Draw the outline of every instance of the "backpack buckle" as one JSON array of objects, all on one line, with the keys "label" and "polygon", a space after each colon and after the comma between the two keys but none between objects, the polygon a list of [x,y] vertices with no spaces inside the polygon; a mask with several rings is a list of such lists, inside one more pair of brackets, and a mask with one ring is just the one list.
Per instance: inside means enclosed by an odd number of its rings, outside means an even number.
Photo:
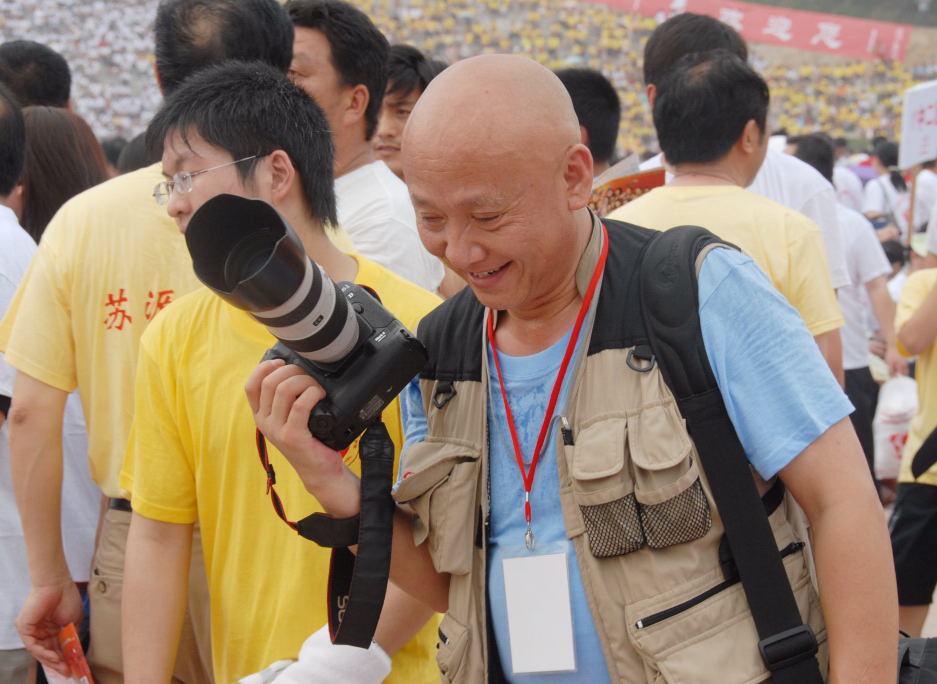
[{"label": "backpack buckle", "polygon": [[816,638],[811,628],[804,623],[796,627],[776,634],[759,641],[758,645],[761,656],[768,670],[773,672],[790,666],[814,656],[818,651],[818,646]]}]

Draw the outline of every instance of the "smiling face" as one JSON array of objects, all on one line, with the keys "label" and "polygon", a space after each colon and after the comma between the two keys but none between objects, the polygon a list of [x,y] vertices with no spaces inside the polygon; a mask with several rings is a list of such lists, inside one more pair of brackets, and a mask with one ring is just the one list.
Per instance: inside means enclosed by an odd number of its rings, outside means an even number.
[{"label": "smiling face", "polygon": [[[271,197],[263,197],[258,194],[252,184],[245,183],[239,174],[237,165],[232,164],[196,175],[192,179],[192,189],[189,193],[177,189],[172,192],[166,208],[169,214],[175,221],[181,232],[185,232],[192,215],[209,199],[223,193],[253,198],[258,197],[270,201]],[[209,144],[195,132],[189,132],[187,145],[178,131],[173,131],[164,142],[162,161],[163,173],[168,181],[178,172],[187,172],[191,174],[235,161],[229,153],[223,149]]]},{"label": "smiling face", "polygon": [[592,166],[588,149],[579,143],[578,123],[566,90],[551,72],[528,60],[501,56],[468,60],[451,67],[431,83],[416,106],[405,131],[402,155],[404,171],[416,212],[418,230],[426,248],[466,280],[484,306],[532,316],[575,290],[574,273],[592,223],[584,207],[591,192]]},{"label": "smiling face", "polygon": [[400,158],[401,142],[404,128],[408,119],[422,92],[421,90],[415,90],[405,94],[388,92],[383,99],[377,130],[373,142],[374,150],[377,157],[385,162],[390,169],[399,177],[403,178],[402,163]]}]

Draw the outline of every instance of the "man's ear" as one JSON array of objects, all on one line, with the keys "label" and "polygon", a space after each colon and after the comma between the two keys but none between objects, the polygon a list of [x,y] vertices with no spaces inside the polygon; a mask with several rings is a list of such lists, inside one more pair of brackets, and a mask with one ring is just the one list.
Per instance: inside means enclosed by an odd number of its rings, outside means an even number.
[{"label": "man's ear", "polygon": [[761,147],[765,133],[759,126],[754,119],[750,119],[746,124],[737,142],[743,152],[750,155],[757,151]]},{"label": "man's ear", "polygon": [[346,108],[343,115],[343,122],[346,127],[353,125],[364,118],[367,107],[370,100],[369,92],[366,86],[362,84],[357,84],[351,88],[347,97]]},{"label": "man's ear", "polygon": [[22,217],[24,205],[24,201],[25,187],[23,183],[18,183],[6,197],[0,197],[0,205],[5,206],[14,212],[18,221],[22,221]]},{"label": "man's ear", "polygon": [[299,179],[292,161],[287,153],[282,150],[276,150],[269,155],[267,161],[270,175],[271,193],[275,204],[279,203],[287,197]]},{"label": "man's ear", "polygon": [[653,84],[648,84],[646,87],[646,94],[649,107],[652,113],[656,97],[656,86]]},{"label": "man's ear", "polygon": [[567,154],[564,169],[564,178],[568,200],[568,207],[572,212],[586,206],[592,194],[593,170],[593,160],[589,150],[584,144],[578,144],[571,147]]}]

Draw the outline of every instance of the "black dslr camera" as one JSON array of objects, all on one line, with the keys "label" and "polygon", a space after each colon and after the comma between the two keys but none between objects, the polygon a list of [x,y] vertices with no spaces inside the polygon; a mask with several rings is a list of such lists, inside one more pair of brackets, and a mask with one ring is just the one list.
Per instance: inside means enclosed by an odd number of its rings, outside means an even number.
[{"label": "black dslr camera", "polygon": [[218,295],[262,323],[279,341],[263,358],[281,358],[300,367],[319,382],[327,394],[310,416],[309,427],[315,437],[334,450],[344,449],[371,424],[425,364],[427,357],[424,346],[364,288],[349,282],[333,283],[321,268],[308,258],[297,235],[269,203],[225,194],[209,199],[191,218],[185,236],[196,276]]}]

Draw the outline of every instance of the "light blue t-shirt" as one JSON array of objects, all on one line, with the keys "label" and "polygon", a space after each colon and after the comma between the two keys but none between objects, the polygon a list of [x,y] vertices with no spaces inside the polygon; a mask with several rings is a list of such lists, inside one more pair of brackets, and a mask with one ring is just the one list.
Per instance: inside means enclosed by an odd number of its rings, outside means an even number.
[{"label": "light blue t-shirt", "polygon": [[[752,465],[766,479],[773,476],[831,426],[853,411],[800,317],[751,259],[733,250],[715,249],[706,257],[699,278],[699,307],[702,331],[708,356],[730,416]],[[503,556],[522,547],[526,525],[523,514],[523,485],[511,443],[496,373],[489,348],[489,379],[492,400],[488,406],[491,508],[488,565],[488,588],[494,634],[507,680],[524,684],[541,681],[549,684],[596,683],[611,681],[584,592],[574,549],[567,539],[560,505],[554,428],[540,457],[531,494],[532,521],[538,547],[559,543],[567,548],[577,671],[535,675],[512,675],[502,564]],[[570,333],[544,351],[525,357],[512,357],[498,353],[524,459],[530,459]],[[406,387],[402,403],[406,437],[401,467],[409,444],[424,440],[427,430],[417,380]],[[556,410],[563,408],[567,389],[565,380]]]}]

